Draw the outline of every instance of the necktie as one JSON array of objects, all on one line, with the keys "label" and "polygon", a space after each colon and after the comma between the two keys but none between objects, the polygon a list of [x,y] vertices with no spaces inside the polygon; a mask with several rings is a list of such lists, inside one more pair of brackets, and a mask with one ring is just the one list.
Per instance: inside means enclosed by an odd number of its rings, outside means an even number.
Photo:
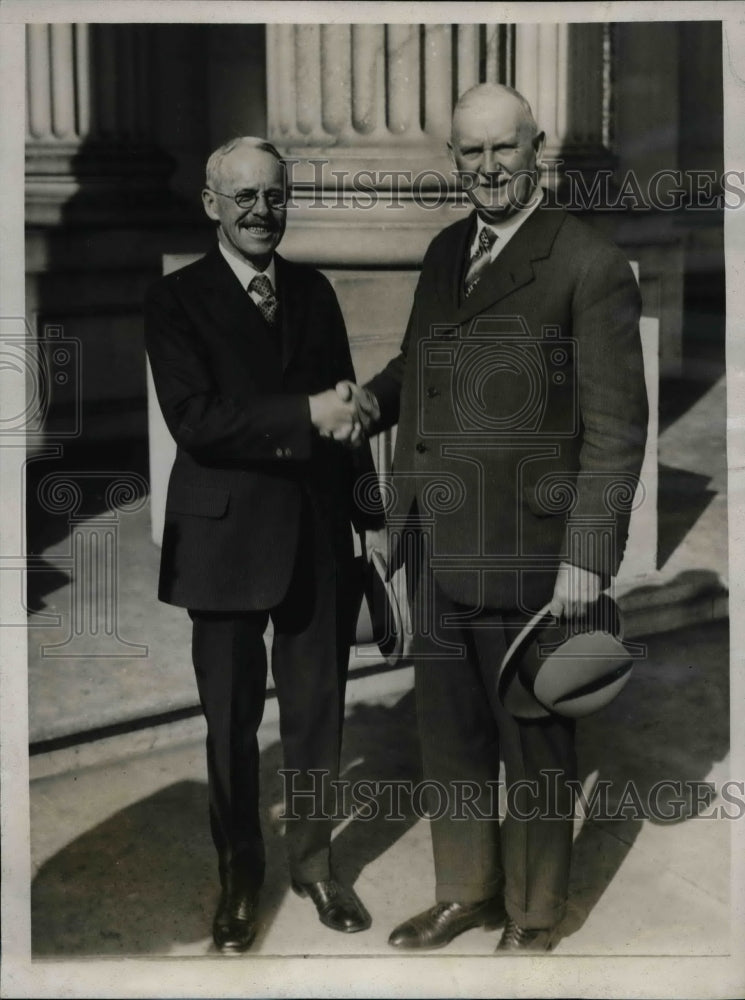
[{"label": "necktie", "polygon": [[497,239],[497,235],[489,227],[483,227],[478,238],[478,248],[471,258],[464,282],[464,288],[466,297],[470,294],[478,282],[484,269],[490,262],[490,251]]},{"label": "necktie", "polygon": [[257,305],[264,318],[270,326],[274,326],[276,323],[279,304],[271,283],[267,276],[263,274],[259,274],[254,277],[247,288],[255,292],[261,297]]}]

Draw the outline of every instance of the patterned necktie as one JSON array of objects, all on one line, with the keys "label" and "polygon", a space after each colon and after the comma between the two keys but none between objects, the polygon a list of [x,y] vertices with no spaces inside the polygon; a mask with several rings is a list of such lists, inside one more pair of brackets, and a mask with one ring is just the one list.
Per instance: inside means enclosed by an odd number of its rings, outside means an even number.
[{"label": "patterned necktie", "polygon": [[253,278],[248,287],[248,291],[253,291],[260,296],[260,300],[256,304],[262,315],[270,326],[275,326],[276,323],[279,304],[271,283],[267,276],[263,274],[259,274]]},{"label": "patterned necktie", "polygon": [[497,235],[489,227],[483,227],[479,235],[477,249],[470,260],[464,283],[464,288],[466,297],[470,295],[478,282],[484,269],[491,262],[490,251],[497,239]]}]

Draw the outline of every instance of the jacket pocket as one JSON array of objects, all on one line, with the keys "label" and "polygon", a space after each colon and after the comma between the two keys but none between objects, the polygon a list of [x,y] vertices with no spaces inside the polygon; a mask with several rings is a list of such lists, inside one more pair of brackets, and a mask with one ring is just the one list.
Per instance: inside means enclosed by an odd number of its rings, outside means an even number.
[{"label": "jacket pocket", "polygon": [[227,509],[230,497],[230,491],[223,489],[178,485],[170,487],[167,498],[166,507],[166,512],[214,518],[219,518],[223,516]]}]

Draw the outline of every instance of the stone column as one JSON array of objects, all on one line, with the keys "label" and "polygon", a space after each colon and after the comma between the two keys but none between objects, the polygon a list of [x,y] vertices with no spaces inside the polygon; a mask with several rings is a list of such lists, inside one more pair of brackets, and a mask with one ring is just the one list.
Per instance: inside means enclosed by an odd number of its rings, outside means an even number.
[{"label": "stone column", "polygon": [[172,164],[154,147],[149,109],[152,98],[148,82],[149,59],[147,26],[135,24],[28,24],[26,28],[27,58],[27,123],[26,168],[27,223],[52,226],[74,214],[103,214],[110,218],[150,207],[163,193]]},{"label": "stone column", "polygon": [[329,156],[335,169],[409,167],[414,172],[451,169],[446,148],[454,100],[477,82],[494,81],[516,86],[532,104],[538,124],[547,132],[547,154],[568,164],[597,167],[608,160],[610,89],[610,39],[608,27],[602,24],[450,25],[282,25],[267,25],[268,122],[270,138],[290,156]]},{"label": "stone column", "polygon": [[610,164],[610,37],[608,25],[599,24],[536,24],[518,25],[515,30],[514,65],[514,85],[531,103],[536,121],[546,134],[545,155],[547,159],[563,160],[565,167],[594,171]]},{"label": "stone column", "polygon": [[[562,161],[563,167],[594,171],[609,164],[611,88],[609,26],[596,24],[544,25],[467,24],[451,25],[353,25],[284,24],[267,26],[267,116],[269,137],[294,163],[297,204],[284,246],[293,256],[331,267],[384,264],[417,267],[433,235],[456,218],[463,197],[457,192],[447,146],[453,105],[458,96],[477,82],[492,81],[517,86],[533,105],[538,123],[547,132],[547,158]],[[543,181],[553,184],[557,174],[548,165]]]}]

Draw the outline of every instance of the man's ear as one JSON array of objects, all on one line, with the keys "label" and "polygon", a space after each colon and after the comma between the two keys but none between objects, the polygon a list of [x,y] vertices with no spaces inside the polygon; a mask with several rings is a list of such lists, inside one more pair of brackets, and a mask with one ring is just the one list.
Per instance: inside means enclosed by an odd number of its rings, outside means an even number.
[{"label": "man's ear", "polygon": [[545,143],[545,132],[539,132],[534,138],[532,142],[536,158],[536,163],[540,165]]},{"label": "man's ear", "polygon": [[214,221],[219,221],[219,215],[216,206],[217,203],[215,194],[208,188],[204,188],[202,191],[202,199],[204,210],[209,218]]}]

